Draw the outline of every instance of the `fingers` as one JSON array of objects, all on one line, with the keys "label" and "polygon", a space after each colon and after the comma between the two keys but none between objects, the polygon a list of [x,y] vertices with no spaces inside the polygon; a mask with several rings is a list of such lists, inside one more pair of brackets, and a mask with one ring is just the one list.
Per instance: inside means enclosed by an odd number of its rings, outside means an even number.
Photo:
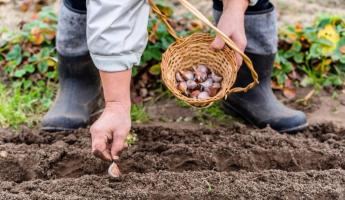
[{"label": "fingers", "polygon": [[[233,41],[242,52],[244,52],[247,45],[247,40],[244,33],[240,34],[236,34],[232,35],[231,39],[233,40]],[[238,68],[242,65],[243,59],[241,55],[237,53],[236,52],[236,57]]]},{"label": "fingers", "polygon": [[225,43],[221,37],[219,36],[217,36],[213,42],[211,44],[211,48],[218,50],[220,50],[224,48],[225,44]]},{"label": "fingers", "polygon": [[92,140],[92,152],[95,156],[107,161],[112,161],[112,157],[110,151],[109,145],[108,144],[109,138],[108,138],[106,133],[102,133],[102,132],[91,128]]},{"label": "fingers", "polygon": [[127,149],[127,144],[125,142],[126,137],[129,131],[123,131],[122,133],[116,132],[118,133],[114,133],[113,137],[113,141],[111,147],[111,155],[113,160],[118,160],[121,153],[126,147]]}]

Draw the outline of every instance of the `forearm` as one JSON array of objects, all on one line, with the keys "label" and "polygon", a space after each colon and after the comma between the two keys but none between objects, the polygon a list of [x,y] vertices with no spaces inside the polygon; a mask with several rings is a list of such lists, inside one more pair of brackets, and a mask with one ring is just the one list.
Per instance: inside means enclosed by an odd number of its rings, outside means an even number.
[{"label": "forearm", "polygon": [[223,11],[230,10],[233,12],[240,12],[244,14],[249,5],[249,1],[247,0],[223,0]]},{"label": "forearm", "polygon": [[130,106],[130,90],[131,74],[131,70],[125,70],[127,71],[115,72],[108,72],[100,71],[100,76],[102,81],[104,96],[106,104],[116,103],[120,103],[127,107]]}]

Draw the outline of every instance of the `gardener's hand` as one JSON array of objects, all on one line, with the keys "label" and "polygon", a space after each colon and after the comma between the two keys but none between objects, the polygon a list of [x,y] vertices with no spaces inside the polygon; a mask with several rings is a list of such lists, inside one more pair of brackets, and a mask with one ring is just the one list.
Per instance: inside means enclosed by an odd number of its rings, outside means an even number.
[{"label": "gardener's hand", "polygon": [[[224,33],[231,38],[242,52],[245,50],[247,43],[246,34],[245,36],[244,20],[245,12],[249,4],[249,0],[223,0],[223,13],[217,26]],[[221,37],[217,36],[211,46],[215,49],[222,49],[225,44]],[[236,54],[238,67],[242,64],[242,57],[238,54]]]},{"label": "gardener's hand", "polygon": [[126,104],[119,102],[107,102],[105,109],[100,118],[92,125],[90,130],[92,137],[92,153],[96,156],[102,159],[107,161],[118,160],[120,154],[123,149],[127,147],[125,140],[129,132],[131,127],[130,110],[130,104]]}]

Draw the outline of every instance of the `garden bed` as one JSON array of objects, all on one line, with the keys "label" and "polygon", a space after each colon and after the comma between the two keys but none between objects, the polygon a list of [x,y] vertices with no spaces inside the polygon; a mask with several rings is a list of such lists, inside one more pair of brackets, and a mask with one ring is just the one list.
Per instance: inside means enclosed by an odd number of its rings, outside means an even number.
[{"label": "garden bed", "polygon": [[28,130],[15,134],[2,131],[0,146],[0,199],[112,199],[221,199],[245,198],[258,199],[292,199],[296,198],[313,199],[343,199],[345,195],[345,129],[329,124],[313,124],[307,131],[293,135],[279,134],[268,128],[263,130],[256,130],[239,125],[235,125],[230,128],[209,129],[187,128],[173,128],[163,125],[136,125],[133,130],[138,136],[138,142],[122,153],[120,168],[124,175],[116,180],[111,178],[105,173],[109,164],[93,157],[90,152],[90,139],[88,130],[78,130],[74,134],[62,133],[50,134]]}]

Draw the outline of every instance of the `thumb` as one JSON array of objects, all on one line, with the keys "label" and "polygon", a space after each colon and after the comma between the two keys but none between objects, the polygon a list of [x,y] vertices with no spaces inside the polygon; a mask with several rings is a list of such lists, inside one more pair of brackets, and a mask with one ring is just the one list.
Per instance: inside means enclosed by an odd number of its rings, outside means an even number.
[{"label": "thumb", "polygon": [[225,43],[221,37],[219,36],[218,35],[212,43],[211,42],[211,47],[214,49],[219,50],[223,49],[225,45]]},{"label": "thumb", "polygon": [[111,155],[113,160],[118,160],[122,150],[126,147],[125,141],[125,137],[119,136],[120,135],[127,135],[127,133],[123,134],[114,133],[112,145],[111,150]]},{"label": "thumb", "polygon": [[107,146],[107,139],[102,137],[94,137],[92,141],[92,153],[96,156],[104,160],[110,161],[112,160],[110,152]]}]

